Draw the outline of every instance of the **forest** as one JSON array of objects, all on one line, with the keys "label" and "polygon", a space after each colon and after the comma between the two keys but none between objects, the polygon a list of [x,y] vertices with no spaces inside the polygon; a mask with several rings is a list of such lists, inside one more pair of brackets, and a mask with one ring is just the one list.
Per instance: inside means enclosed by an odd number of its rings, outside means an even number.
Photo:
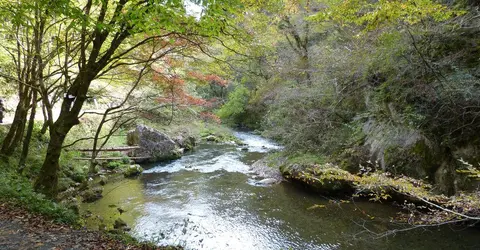
[{"label": "forest", "polygon": [[0,248],[123,249],[478,249],[480,208],[480,3],[473,0],[47,0],[0,0],[0,138]]}]

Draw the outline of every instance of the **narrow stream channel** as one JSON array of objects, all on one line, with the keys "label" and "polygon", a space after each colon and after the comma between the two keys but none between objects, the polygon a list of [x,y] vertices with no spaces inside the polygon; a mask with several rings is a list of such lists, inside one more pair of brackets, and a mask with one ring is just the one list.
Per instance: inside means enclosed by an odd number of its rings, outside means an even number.
[{"label": "narrow stream channel", "polygon": [[[395,228],[388,220],[399,211],[392,206],[365,202],[347,203],[334,203],[286,183],[271,186],[257,185],[258,181],[250,170],[250,164],[271,150],[280,148],[273,143],[258,136],[237,131],[236,136],[248,145],[248,152],[235,145],[203,144],[177,161],[149,166],[144,166],[146,170],[140,178],[127,180],[105,185],[104,198],[96,202],[83,205],[82,211],[90,211],[94,214],[100,215],[106,225],[113,224],[114,219],[121,218],[131,227],[131,234],[140,239],[150,240],[160,244],[181,245],[188,249],[444,249],[480,249],[479,230],[456,228],[439,228],[419,229],[400,233],[396,235],[373,240],[364,227],[379,232]],[[86,222],[93,227],[98,224],[98,220],[92,219]],[[127,211],[121,214],[117,210],[118,206]]]}]

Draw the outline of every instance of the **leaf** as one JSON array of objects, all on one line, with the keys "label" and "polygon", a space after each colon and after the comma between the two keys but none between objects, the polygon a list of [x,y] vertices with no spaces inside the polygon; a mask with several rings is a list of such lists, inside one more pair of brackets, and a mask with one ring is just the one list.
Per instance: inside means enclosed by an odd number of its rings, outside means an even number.
[{"label": "leaf", "polygon": [[307,208],[307,210],[311,210],[321,208],[326,208],[326,206],[324,205],[318,204],[316,204],[312,206]]}]

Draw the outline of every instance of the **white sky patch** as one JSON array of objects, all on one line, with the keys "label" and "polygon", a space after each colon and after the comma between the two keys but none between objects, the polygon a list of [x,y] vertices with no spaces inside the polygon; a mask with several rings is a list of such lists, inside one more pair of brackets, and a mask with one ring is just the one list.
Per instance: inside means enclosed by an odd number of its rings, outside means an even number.
[{"label": "white sky patch", "polygon": [[203,13],[204,7],[191,1],[192,0],[185,0],[184,3],[187,15],[193,16],[194,17],[198,20],[199,20]]}]

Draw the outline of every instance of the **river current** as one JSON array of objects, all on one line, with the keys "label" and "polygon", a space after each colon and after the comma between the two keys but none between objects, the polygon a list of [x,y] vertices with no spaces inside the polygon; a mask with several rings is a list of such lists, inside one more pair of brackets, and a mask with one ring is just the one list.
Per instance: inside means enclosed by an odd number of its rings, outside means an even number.
[{"label": "river current", "polygon": [[[277,144],[260,137],[246,132],[236,132],[236,136],[246,144],[246,149],[233,144],[203,144],[176,161],[146,166],[143,175],[136,179],[129,179],[105,185],[104,198],[96,202],[83,205],[82,212],[89,211],[99,216],[87,220],[87,225],[94,227],[99,224],[99,219],[109,226],[118,218],[123,219],[131,228],[130,234],[142,240],[149,240],[161,245],[180,245],[188,249],[344,249],[480,249],[480,231],[461,227],[437,227],[411,230],[387,236],[382,233],[405,227],[389,222],[400,211],[394,206],[368,202],[332,201],[308,192],[286,182],[274,185],[262,185],[259,178],[250,170],[250,165],[270,151],[281,149]],[[126,210],[121,215],[118,209]]]}]

